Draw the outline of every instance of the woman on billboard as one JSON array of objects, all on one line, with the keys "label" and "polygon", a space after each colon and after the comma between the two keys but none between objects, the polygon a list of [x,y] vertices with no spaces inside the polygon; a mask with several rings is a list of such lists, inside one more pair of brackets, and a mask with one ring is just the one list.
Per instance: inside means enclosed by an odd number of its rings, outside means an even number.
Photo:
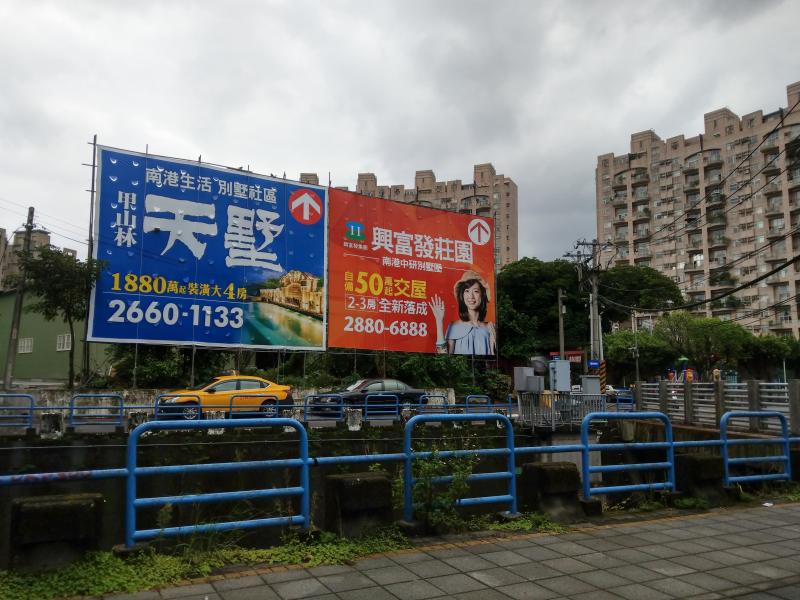
[{"label": "woman on billboard", "polygon": [[476,272],[471,270],[465,272],[454,287],[454,294],[458,304],[459,320],[451,322],[445,335],[443,328],[445,305],[441,297],[435,294],[429,304],[435,319],[437,332],[436,347],[437,353],[473,355],[494,355],[496,351],[496,334],[494,324],[486,321],[487,308],[490,301],[490,291],[483,277]]}]

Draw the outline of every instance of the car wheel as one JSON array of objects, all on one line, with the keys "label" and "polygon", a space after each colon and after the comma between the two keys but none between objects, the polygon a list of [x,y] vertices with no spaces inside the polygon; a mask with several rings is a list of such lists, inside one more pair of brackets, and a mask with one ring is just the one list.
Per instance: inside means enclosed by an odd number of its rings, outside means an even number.
[{"label": "car wheel", "polygon": [[268,400],[261,403],[260,408],[260,412],[262,417],[270,417],[279,416],[277,413],[276,404],[273,402]]},{"label": "car wheel", "polygon": [[190,402],[183,405],[181,409],[181,415],[184,420],[199,420],[201,417],[201,411],[198,404],[195,402]]}]

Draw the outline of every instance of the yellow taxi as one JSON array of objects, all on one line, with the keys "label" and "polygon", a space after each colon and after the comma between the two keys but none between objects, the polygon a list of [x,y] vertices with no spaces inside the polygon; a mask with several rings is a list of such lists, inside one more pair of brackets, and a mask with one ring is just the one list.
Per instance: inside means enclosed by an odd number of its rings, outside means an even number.
[{"label": "yellow taxi", "polygon": [[215,377],[211,382],[195,388],[172,391],[162,395],[158,399],[156,416],[160,419],[179,418],[190,420],[204,418],[209,411],[222,411],[229,417],[279,416],[282,410],[291,409],[294,403],[290,386],[281,385],[259,377],[232,374]]}]

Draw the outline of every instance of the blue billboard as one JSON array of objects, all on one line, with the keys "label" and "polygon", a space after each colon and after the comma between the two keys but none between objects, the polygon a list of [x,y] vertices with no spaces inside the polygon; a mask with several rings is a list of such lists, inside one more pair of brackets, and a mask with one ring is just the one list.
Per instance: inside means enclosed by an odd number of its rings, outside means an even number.
[{"label": "blue billboard", "polygon": [[323,350],[325,346],[325,294],[327,194],[326,188],[259,175],[247,171],[99,146],[95,219],[95,258],[105,265],[91,297],[89,341],[143,343],[267,349]]}]

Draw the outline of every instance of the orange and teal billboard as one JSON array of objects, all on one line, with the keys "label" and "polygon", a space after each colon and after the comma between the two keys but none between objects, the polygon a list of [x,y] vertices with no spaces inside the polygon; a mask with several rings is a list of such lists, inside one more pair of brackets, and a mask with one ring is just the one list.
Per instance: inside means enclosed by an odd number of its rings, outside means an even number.
[{"label": "orange and teal billboard", "polygon": [[494,221],[488,217],[456,213],[374,198],[334,189],[329,191],[329,266],[326,287],[328,291],[328,346],[363,349],[490,356],[495,354],[497,345],[494,283]]}]

